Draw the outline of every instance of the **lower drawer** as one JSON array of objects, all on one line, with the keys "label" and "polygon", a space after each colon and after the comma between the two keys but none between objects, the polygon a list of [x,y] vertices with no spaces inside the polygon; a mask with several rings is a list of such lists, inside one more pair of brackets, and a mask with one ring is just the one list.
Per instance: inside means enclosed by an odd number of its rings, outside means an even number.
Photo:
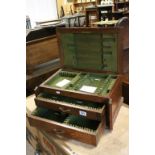
[{"label": "lower drawer", "polygon": [[85,143],[93,145],[97,145],[98,142],[100,138],[103,133],[104,127],[104,122],[105,124],[104,118],[101,122],[99,121],[90,120],[86,118],[78,116],[71,115],[55,111],[43,108],[36,108],[32,113],[27,115],[30,125],[44,130],[49,133],[54,133],[60,135],[65,136],[69,138],[75,139]]}]

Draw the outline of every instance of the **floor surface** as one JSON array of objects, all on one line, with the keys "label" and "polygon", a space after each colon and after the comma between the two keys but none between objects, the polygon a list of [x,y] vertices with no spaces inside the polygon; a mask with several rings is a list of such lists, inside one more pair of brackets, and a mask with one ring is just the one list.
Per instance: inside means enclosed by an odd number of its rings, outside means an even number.
[{"label": "floor surface", "polygon": [[32,146],[27,142],[26,143],[26,155],[34,155],[34,150]]}]

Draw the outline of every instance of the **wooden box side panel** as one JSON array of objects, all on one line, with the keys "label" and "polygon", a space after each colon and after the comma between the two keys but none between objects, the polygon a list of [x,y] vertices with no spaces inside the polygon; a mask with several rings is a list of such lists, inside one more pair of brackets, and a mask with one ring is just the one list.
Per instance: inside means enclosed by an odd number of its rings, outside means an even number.
[{"label": "wooden box side panel", "polygon": [[99,128],[98,127],[98,131],[96,133],[96,143],[98,144],[100,139],[104,132],[105,126],[105,115],[101,117],[103,117],[103,118]]},{"label": "wooden box side panel", "polygon": [[122,101],[122,79],[123,78],[119,77],[113,89],[112,90],[110,95],[109,96],[110,99],[108,104],[107,107],[107,120],[108,118],[107,122],[108,126],[112,131],[114,123],[114,122],[120,109],[120,108]]},{"label": "wooden box side panel", "polygon": [[92,134],[90,132],[90,134],[79,129],[73,129],[73,128],[68,126],[67,128],[66,125],[61,124],[54,122],[56,123],[51,123],[51,121],[33,116],[28,116],[29,121],[31,126],[32,126],[36,127],[45,131],[49,134],[51,133],[52,135],[52,133],[57,134],[68,137],[69,138],[75,139],[85,143],[93,145],[97,145],[96,137],[96,133]]},{"label": "wooden box side panel", "polygon": [[45,63],[51,60],[59,57],[59,53],[57,39],[56,37],[52,38],[54,37],[50,37],[48,38],[43,39],[45,40],[40,40],[40,41],[29,44],[27,44],[26,49],[27,64],[28,68],[30,65],[30,67],[35,65],[39,65],[40,64]]}]

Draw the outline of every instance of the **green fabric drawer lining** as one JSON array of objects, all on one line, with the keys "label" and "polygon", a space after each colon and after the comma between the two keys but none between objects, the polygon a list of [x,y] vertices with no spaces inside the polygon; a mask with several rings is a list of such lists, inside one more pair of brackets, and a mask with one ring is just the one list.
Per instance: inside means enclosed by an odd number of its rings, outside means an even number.
[{"label": "green fabric drawer lining", "polygon": [[[55,85],[57,84],[57,83],[65,79],[70,80],[70,83],[67,84],[60,88],[63,88],[61,89],[72,90],[79,90],[83,85],[94,86],[98,88],[96,89],[100,89],[105,90],[104,85],[109,78],[109,76],[113,79],[113,77],[112,75],[106,75],[106,76],[95,74],[96,75],[89,73],[84,73],[86,74],[81,73],[77,73],[74,75],[70,76],[70,73],[68,73],[68,74],[64,72],[62,73],[57,74],[54,78],[54,79],[49,80],[46,84],[47,85],[55,87],[59,87]],[[97,66],[92,65],[91,67],[91,64],[87,64],[80,66],[80,64],[78,64],[81,68],[85,66],[88,67],[88,66],[92,68],[94,67],[96,68],[100,68],[100,65],[95,65]],[[106,64],[108,69],[113,69],[112,66],[107,63],[104,64]],[[94,94],[98,94],[98,92],[94,92]],[[99,82],[98,80],[96,81],[95,79],[99,79]],[[64,75],[62,76],[61,74],[62,74]],[[77,77],[77,81],[76,79]]]},{"label": "green fabric drawer lining", "polygon": [[83,117],[78,116],[70,115],[60,112],[55,111],[50,109],[51,110],[45,109],[47,108],[42,108],[38,107],[32,114],[33,115],[47,119],[58,122],[63,124],[67,124],[67,125],[82,129],[90,132],[95,132],[95,130],[99,127],[97,126],[101,123],[98,121],[90,120]]},{"label": "green fabric drawer lining", "polygon": [[100,109],[105,105],[103,104],[99,104],[95,102],[87,101],[78,100],[73,98],[69,97],[60,96],[46,93],[42,93],[38,96],[46,99],[56,100],[55,101],[63,102],[70,105],[75,105],[85,107],[89,109]]}]

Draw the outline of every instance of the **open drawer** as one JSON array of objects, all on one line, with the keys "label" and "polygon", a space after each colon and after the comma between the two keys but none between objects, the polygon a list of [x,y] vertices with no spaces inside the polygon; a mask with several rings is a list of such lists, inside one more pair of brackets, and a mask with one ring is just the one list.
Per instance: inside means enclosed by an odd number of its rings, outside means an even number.
[{"label": "open drawer", "polygon": [[75,139],[80,141],[86,143],[93,145],[97,145],[99,139],[103,133],[104,127],[104,118],[102,122],[98,121],[90,120],[86,118],[79,116],[70,115],[63,113],[51,110],[44,108],[36,108],[32,113],[28,114],[27,115],[30,125],[44,130],[49,133],[54,133],[60,135],[65,136],[69,138]]},{"label": "open drawer", "polygon": [[88,118],[88,119],[97,120],[102,120],[103,118],[104,110],[105,106],[103,102],[103,104],[99,104],[96,102],[95,102],[80,100],[68,97],[56,95],[54,94],[45,93],[41,93],[35,98],[35,102],[38,107],[41,107],[51,109],[58,111],[59,111],[70,114],[78,116],[82,116]]}]

